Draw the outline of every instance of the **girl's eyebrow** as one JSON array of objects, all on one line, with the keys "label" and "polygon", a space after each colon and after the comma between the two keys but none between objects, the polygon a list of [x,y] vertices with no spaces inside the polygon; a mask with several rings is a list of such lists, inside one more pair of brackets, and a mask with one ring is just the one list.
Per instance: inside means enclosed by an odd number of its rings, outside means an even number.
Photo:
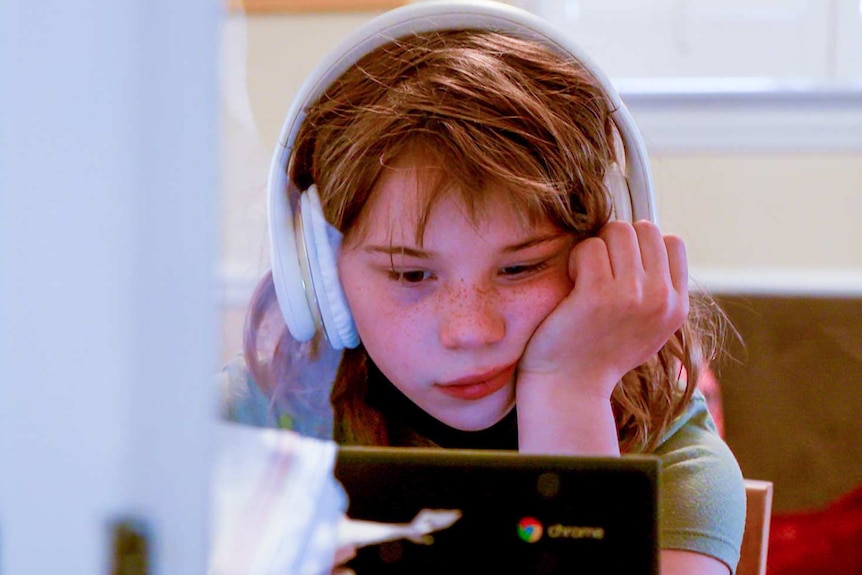
[{"label": "girl's eyebrow", "polygon": [[[430,259],[436,256],[436,252],[423,250],[418,248],[399,245],[369,245],[364,247],[365,252],[373,254],[377,253],[390,256],[398,254],[419,259]],[[560,238],[569,236],[566,232],[561,231],[528,238],[518,243],[502,247],[500,251],[507,253],[513,253],[538,245],[554,241]]]},{"label": "girl's eyebrow", "polygon": [[391,256],[396,254],[400,254],[416,258],[425,259],[429,259],[435,256],[435,252],[431,252],[410,247],[395,245],[370,245],[364,247],[363,251],[374,254],[374,253],[378,253]]},{"label": "girl's eyebrow", "polygon": [[554,241],[560,238],[566,237],[570,234],[562,231],[558,231],[526,239],[527,240],[508,246],[506,246],[501,250],[507,253],[515,252],[537,245]]}]

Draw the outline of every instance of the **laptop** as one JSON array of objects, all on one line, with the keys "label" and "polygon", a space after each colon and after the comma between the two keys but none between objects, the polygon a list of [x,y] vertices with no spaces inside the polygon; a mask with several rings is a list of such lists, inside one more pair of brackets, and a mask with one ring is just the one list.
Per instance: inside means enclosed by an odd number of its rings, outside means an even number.
[{"label": "laptop", "polygon": [[412,523],[423,510],[439,513],[460,512],[452,524],[434,531],[424,540],[403,538],[361,547],[349,566],[359,575],[502,575],[611,574],[652,575],[658,573],[658,519],[660,460],[655,456],[627,455],[620,458],[530,455],[507,451],[493,451],[341,446],[337,454],[335,474],[349,497],[348,515],[351,519],[404,525]]}]

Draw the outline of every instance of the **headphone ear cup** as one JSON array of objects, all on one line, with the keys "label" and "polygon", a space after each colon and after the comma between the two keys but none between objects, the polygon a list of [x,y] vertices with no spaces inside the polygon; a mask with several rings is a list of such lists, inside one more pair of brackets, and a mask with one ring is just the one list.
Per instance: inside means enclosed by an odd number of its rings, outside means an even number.
[{"label": "headphone ear cup", "polygon": [[359,344],[359,337],[345,296],[338,276],[337,263],[337,254],[341,244],[342,234],[327,222],[324,216],[316,186],[311,186],[300,197],[300,208],[305,247],[307,251],[309,268],[312,281],[313,291],[325,335],[333,349],[354,348]]},{"label": "headphone ear cup", "polygon": [[316,317],[317,307],[313,300],[307,262],[307,251],[303,243],[299,213],[292,208],[290,198],[300,196],[300,191],[279,172],[275,172],[269,191],[269,218],[270,246],[272,266],[272,279],[277,298],[278,305],[290,334],[298,341],[307,341],[312,339],[318,330],[320,321]]}]

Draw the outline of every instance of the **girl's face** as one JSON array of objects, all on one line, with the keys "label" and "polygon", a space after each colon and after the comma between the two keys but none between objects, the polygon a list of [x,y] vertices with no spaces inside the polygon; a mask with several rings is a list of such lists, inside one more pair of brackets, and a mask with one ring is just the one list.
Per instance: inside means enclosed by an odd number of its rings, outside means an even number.
[{"label": "girl's face", "polygon": [[418,205],[417,172],[403,162],[383,175],[363,210],[363,233],[346,236],[338,261],[340,276],[362,343],[381,372],[408,398],[439,421],[461,430],[482,430],[499,421],[514,405],[518,363],[534,330],[573,288],[568,273],[568,258],[574,239],[547,220],[531,227],[523,223],[503,197],[490,200],[477,221],[471,221],[457,196],[442,197],[429,214],[421,248],[415,241]]}]

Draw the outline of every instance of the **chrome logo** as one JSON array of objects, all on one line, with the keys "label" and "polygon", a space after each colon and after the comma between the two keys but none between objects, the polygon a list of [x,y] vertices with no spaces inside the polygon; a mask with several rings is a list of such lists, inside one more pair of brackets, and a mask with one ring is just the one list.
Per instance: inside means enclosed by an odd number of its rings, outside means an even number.
[{"label": "chrome logo", "polygon": [[524,517],[519,521],[517,529],[519,538],[528,543],[535,543],[542,537],[543,531],[543,525],[536,519],[532,517]]}]

